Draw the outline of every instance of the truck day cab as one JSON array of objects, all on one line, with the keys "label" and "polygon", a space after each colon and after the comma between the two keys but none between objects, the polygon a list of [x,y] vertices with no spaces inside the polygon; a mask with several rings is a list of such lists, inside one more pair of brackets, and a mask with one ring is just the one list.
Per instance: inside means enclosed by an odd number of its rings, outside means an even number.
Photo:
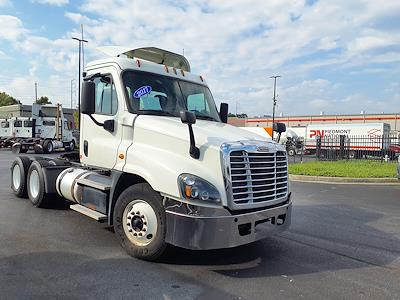
[{"label": "truck day cab", "polygon": [[218,113],[211,93],[202,76],[191,74],[189,64],[185,57],[157,48],[141,48],[116,52],[115,56],[89,63],[85,70],[82,94],[80,136],[80,160],[76,162],[58,159],[17,157],[11,167],[12,189],[18,197],[28,196],[34,206],[42,207],[60,197],[72,201],[71,209],[113,226],[121,245],[130,255],[148,260],[156,260],[162,253],[168,243],[189,249],[212,249],[232,247],[252,242],[288,228],[291,220],[291,196],[288,179],[287,156],[283,146],[252,133],[227,124],[227,104],[222,104]]}]

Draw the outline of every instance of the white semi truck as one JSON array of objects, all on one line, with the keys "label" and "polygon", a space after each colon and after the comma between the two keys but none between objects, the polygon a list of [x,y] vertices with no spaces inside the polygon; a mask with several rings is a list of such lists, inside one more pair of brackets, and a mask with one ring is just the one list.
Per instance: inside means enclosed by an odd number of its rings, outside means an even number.
[{"label": "white semi truck", "polygon": [[[98,221],[112,225],[122,246],[130,255],[148,260],[155,260],[162,254],[168,243],[190,249],[212,249],[232,247],[253,242],[286,229],[291,221],[291,196],[288,177],[287,156],[283,145],[227,124],[228,105],[222,103],[218,112],[211,93],[203,77],[190,73],[190,67],[186,57],[156,48],[142,48],[133,50],[126,49],[111,57],[90,63],[86,66],[82,91],[80,137],[80,158],[78,162],[40,157],[17,157],[11,167],[11,185],[15,194],[20,197],[28,196],[34,206],[43,207],[60,197],[72,202],[71,208]],[[284,124],[276,126],[278,132],[284,131]]]},{"label": "white semi truck", "polygon": [[14,117],[8,120],[2,119],[0,125],[5,128],[0,130],[0,134],[5,134],[0,141],[0,147],[11,147],[14,153],[26,153],[29,149],[33,150],[37,153],[51,153],[57,149],[63,148],[67,150],[74,150],[77,140],[73,135],[72,127],[64,116],[61,105],[58,104],[54,106],[46,105],[32,104],[32,117]]},{"label": "white semi truck", "polygon": [[4,148],[11,147],[15,143],[28,138],[31,138],[33,133],[33,120],[29,117],[13,117],[8,119],[0,119],[0,148]]}]

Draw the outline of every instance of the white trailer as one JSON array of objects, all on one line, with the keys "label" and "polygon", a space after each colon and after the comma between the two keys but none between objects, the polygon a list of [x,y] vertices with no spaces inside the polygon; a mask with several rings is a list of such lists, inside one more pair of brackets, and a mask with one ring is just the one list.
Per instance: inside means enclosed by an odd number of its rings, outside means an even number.
[{"label": "white trailer", "polygon": [[[71,209],[97,220],[112,225],[119,241],[128,254],[147,260],[156,260],[169,244],[191,249],[212,249],[232,247],[247,244],[285,230],[290,225],[292,204],[288,176],[288,165],[285,147],[269,139],[227,124],[228,104],[222,103],[218,112],[211,93],[203,77],[190,73],[190,63],[181,55],[157,48],[142,48],[131,50],[115,51],[111,57],[88,64],[85,70],[82,90],[79,157],[77,162],[35,156],[31,158],[20,156],[13,162],[11,170],[11,185],[15,194],[20,197],[28,196],[34,206],[43,207],[61,198],[72,202]],[[277,128],[278,133],[282,132],[284,125]]]},{"label": "white trailer", "polygon": [[317,139],[320,138],[322,142],[321,149],[328,148],[331,150],[339,149],[340,145],[340,136],[345,136],[346,150],[350,152],[350,157],[361,156],[365,155],[367,152],[371,155],[380,155],[384,150],[388,150],[390,143],[389,135],[390,133],[390,125],[385,123],[363,123],[361,124],[316,124],[308,125],[306,130],[305,149],[311,152],[315,152],[317,147]]}]

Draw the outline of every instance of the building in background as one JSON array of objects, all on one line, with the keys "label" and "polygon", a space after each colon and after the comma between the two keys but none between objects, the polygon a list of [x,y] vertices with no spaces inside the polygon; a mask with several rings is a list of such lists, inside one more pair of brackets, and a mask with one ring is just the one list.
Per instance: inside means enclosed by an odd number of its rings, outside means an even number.
[{"label": "building in background", "polygon": [[[4,106],[0,107],[0,119],[10,118],[15,117],[31,117],[32,115],[32,105],[17,104],[15,105]],[[76,110],[68,108],[63,108],[63,113],[65,118],[72,124],[72,128],[76,128],[74,120],[73,114]],[[48,106],[52,106],[54,105],[50,105]]]},{"label": "building in background", "polygon": [[[285,123],[287,127],[297,127],[306,126],[312,124],[333,124],[356,123],[378,123],[382,122],[390,124],[391,131],[400,131],[400,113],[384,113],[382,114],[360,114],[338,115],[321,115],[299,116],[275,116],[275,122],[280,122]],[[251,126],[268,127],[272,127],[272,117],[258,118],[251,118],[243,119],[232,117],[234,118],[229,118],[229,123],[236,126],[245,127]]]}]

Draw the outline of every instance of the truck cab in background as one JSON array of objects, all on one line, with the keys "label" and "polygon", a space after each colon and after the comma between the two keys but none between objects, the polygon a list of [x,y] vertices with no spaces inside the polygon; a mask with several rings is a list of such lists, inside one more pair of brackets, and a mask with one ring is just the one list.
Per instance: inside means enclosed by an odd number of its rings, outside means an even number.
[{"label": "truck cab in background", "polygon": [[[228,109],[227,104],[222,103],[218,112],[211,93],[203,77],[190,73],[190,65],[184,56],[156,48],[122,49],[112,48],[107,50],[111,57],[90,63],[86,66],[82,92],[80,132],[80,162],[72,162],[43,157],[31,159],[24,157],[16,158],[11,169],[12,190],[19,197],[28,196],[34,206],[43,207],[60,196],[72,202],[71,208],[98,221],[112,225],[122,246],[130,255],[148,260],[156,260],[164,251],[168,243],[189,249],[214,249],[232,247],[250,243],[286,229],[290,225],[292,204],[288,175],[287,153],[284,146],[251,132],[226,124]],[[284,130],[282,126],[277,126],[278,131]]]},{"label": "truck cab in background", "polygon": [[61,105],[46,105],[32,104],[32,117],[28,118],[17,117],[13,122],[13,137],[11,146],[14,153],[24,153],[31,149],[35,151],[35,153],[51,153],[57,149],[63,148],[67,150],[73,150],[77,144],[77,140],[73,135],[72,127],[64,116]]}]

